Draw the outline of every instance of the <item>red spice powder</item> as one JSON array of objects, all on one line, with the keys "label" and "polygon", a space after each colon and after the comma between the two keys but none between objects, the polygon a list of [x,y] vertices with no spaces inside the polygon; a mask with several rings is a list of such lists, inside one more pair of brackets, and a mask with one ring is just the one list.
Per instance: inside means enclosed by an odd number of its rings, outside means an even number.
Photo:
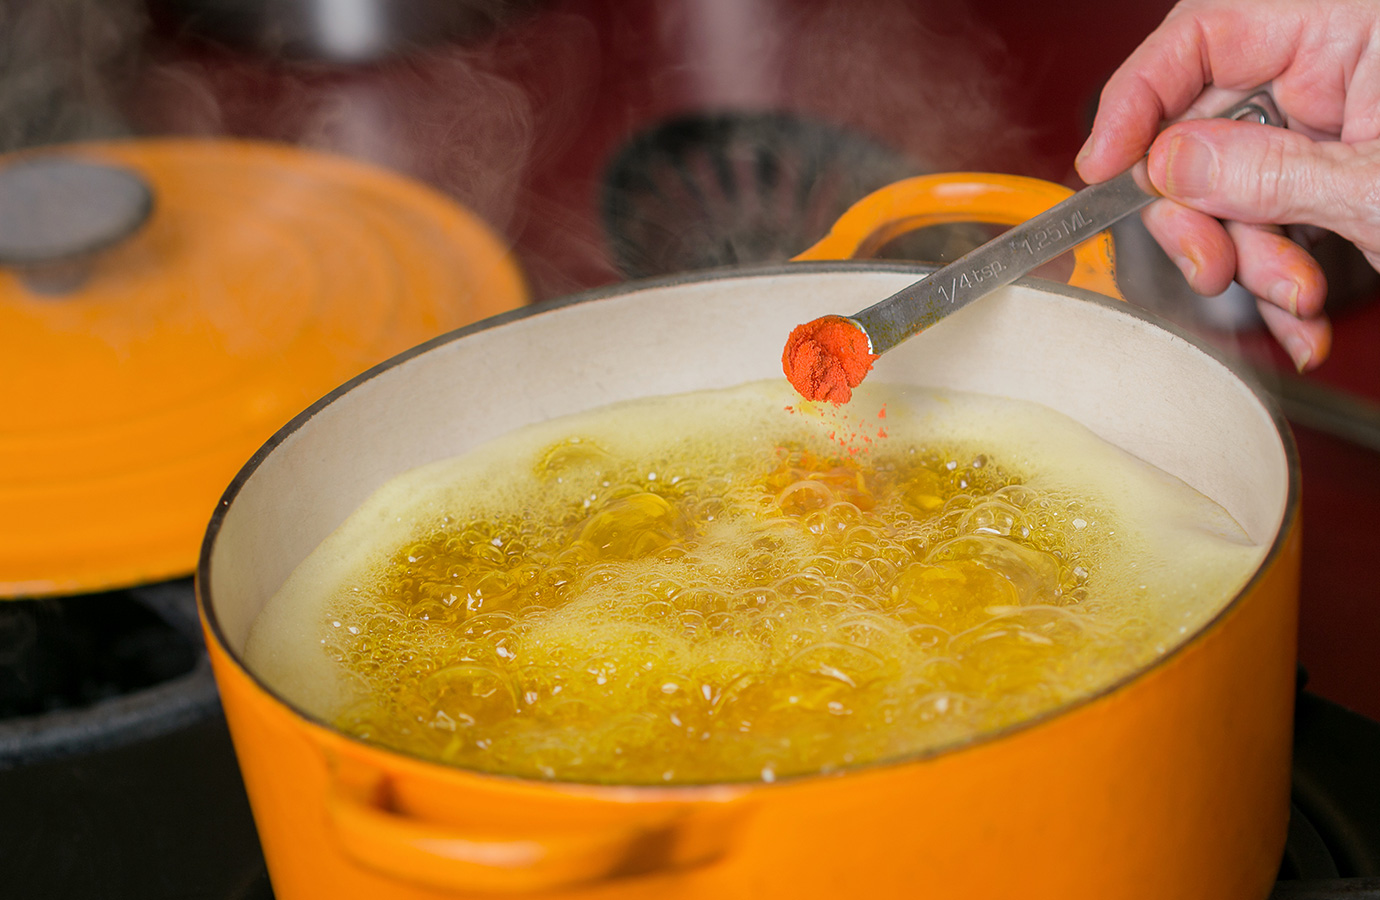
[{"label": "red spice powder", "polygon": [[851,400],[852,390],[860,384],[878,356],[870,353],[867,337],[855,324],[839,316],[826,316],[798,326],[791,332],[783,352],[782,362],[785,376],[805,399],[842,404]]},{"label": "red spice powder", "polygon": [[[889,436],[884,426],[877,427],[875,437],[869,433],[872,426],[855,420],[844,410],[839,407],[791,406],[784,406],[785,411],[791,414],[805,413],[818,420],[821,426],[829,429],[826,434],[827,438],[846,451],[849,456],[856,456],[860,453],[870,452],[875,441],[886,440]],[[877,413],[877,418],[886,419],[886,408],[884,404]]]}]

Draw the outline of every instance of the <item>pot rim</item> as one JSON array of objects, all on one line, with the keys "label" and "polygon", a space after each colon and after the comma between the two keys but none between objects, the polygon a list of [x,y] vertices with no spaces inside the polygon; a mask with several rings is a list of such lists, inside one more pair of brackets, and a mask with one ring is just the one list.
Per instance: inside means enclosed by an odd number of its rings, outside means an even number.
[{"label": "pot rim", "polygon": [[211,516],[201,547],[195,577],[196,598],[208,632],[229,660],[259,690],[300,719],[338,739],[367,750],[392,755],[448,775],[461,775],[556,789],[629,792],[659,798],[686,798],[730,788],[762,789],[916,763],[990,744],[1080,710],[1126,689],[1150,673],[1170,663],[1219,628],[1276,563],[1298,522],[1301,469],[1293,434],[1278,404],[1241,365],[1175,324],[1121,300],[1058,282],[1027,275],[1013,284],[1073,297],[1146,322],[1175,336],[1212,359],[1241,381],[1267,412],[1283,447],[1288,481],[1283,515],[1265,555],[1232,598],[1185,640],[1158,657],[1089,694],[1000,728],[899,756],[846,765],[829,771],[784,775],[769,783],[750,779],[670,784],[634,784],[534,778],[451,765],[356,737],[297,707],[263,681],[228,643],[216,613],[210,588],[211,554],[226,513],[244,485],[275,449],[331,404],[365,382],[424,353],[467,336],[557,309],[667,287],[719,280],[808,274],[812,272],[874,272],[931,273],[940,266],[917,263],[867,260],[829,260],[725,267],[622,282],[511,310],[432,338],[376,365],[333,389],[290,420],[255,452],[227,486]]}]

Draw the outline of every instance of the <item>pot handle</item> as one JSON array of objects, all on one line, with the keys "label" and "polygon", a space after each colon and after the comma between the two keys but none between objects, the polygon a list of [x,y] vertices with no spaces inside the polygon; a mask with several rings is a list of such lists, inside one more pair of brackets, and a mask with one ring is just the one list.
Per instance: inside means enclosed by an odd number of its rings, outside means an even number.
[{"label": "pot handle", "polygon": [[[1015,225],[1043,212],[1074,193],[1070,188],[1040,179],[1011,175],[963,172],[919,176],[896,182],[867,195],[844,212],[824,238],[794,259],[799,260],[834,260],[869,257],[888,242],[905,233],[925,226],[970,221]],[[1074,269],[1068,284],[1124,300],[1115,282],[1114,250],[1109,232],[1103,231],[1074,248]]]},{"label": "pot handle", "polygon": [[357,864],[399,882],[445,891],[511,895],[589,886],[606,881],[685,870],[713,863],[727,852],[743,814],[740,805],[712,798],[647,813],[635,824],[542,830],[541,822],[534,822],[532,831],[517,835],[484,834],[481,830],[418,819],[390,808],[393,793],[387,776],[348,780],[334,774],[327,796],[327,817],[342,848]]}]

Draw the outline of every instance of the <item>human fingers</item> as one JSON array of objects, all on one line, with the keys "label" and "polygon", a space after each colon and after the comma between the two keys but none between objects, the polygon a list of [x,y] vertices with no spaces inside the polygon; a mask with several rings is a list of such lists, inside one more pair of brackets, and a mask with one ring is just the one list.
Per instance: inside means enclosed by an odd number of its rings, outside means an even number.
[{"label": "human fingers", "polygon": [[1222,223],[1215,218],[1169,200],[1160,200],[1148,205],[1141,215],[1147,230],[1172,260],[1195,292],[1205,296],[1214,296],[1227,289],[1234,277],[1237,263],[1235,245]]},{"label": "human fingers", "polygon": [[1320,315],[1326,296],[1326,281],[1320,266],[1302,247],[1285,237],[1276,227],[1221,221],[1167,199],[1154,202],[1141,214],[1148,230],[1175,262],[1194,291],[1208,297],[1224,292],[1234,279],[1258,298],[1266,325],[1301,371],[1320,365],[1330,351],[1330,327]]},{"label": "human fingers", "polygon": [[1380,51],[1372,49],[1369,37],[1380,27],[1380,4],[1348,0],[1187,0],[1181,2],[1115,73],[1104,88],[1092,131],[1076,162],[1079,173],[1089,184],[1107,179],[1130,166],[1147,149],[1163,122],[1183,116],[1208,85],[1244,91],[1271,82],[1276,99],[1287,114],[1289,126],[1317,137],[1325,135],[1348,141],[1364,141],[1380,137]]},{"label": "human fingers", "polygon": [[1380,247],[1380,221],[1371,213],[1380,179],[1380,143],[1353,145],[1336,142],[1315,142],[1299,134],[1282,129],[1222,120],[1197,120],[1174,124],[1157,138],[1149,154],[1148,174],[1155,188],[1169,198],[1218,218],[1253,223],[1311,224],[1339,233],[1370,253]]},{"label": "human fingers", "polygon": [[1295,366],[1301,372],[1309,371],[1320,365],[1330,353],[1332,333],[1330,322],[1326,317],[1301,318],[1293,316],[1286,310],[1264,300],[1259,300],[1257,306],[1268,329],[1289,355]]},{"label": "human fingers", "polygon": [[[1230,59],[1239,54],[1240,43],[1223,39],[1223,19],[1233,20],[1240,35],[1242,16],[1230,10],[1199,9],[1200,4],[1180,3],[1112,75],[1101,93],[1093,126],[1074,163],[1079,173],[1089,183],[1105,180],[1125,170],[1145,153],[1165,121],[1181,117],[1213,84],[1217,60],[1225,67],[1241,68]],[[1287,58],[1269,59],[1261,49],[1250,57],[1255,80],[1237,87],[1249,88],[1269,81],[1289,64]]]},{"label": "human fingers", "polygon": [[1321,267],[1311,255],[1296,243],[1285,236],[1278,227],[1228,222],[1225,227],[1235,247],[1236,271],[1235,280],[1257,297],[1299,318],[1309,319],[1321,314],[1327,293],[1326,279]]}]

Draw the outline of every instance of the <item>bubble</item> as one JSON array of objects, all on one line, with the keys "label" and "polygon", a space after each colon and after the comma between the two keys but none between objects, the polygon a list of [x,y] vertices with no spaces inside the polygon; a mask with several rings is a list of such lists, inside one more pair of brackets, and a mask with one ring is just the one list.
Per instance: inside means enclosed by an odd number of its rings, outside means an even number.
[{"label": "bubble", "polygon": [[457,664],[434,673],[421,682],[417,695],[427,703],[432,711],[443,711],[456,722],[466,726],[505,718],[516,711],[517,705],[511,686],[502,672],[490,667],[471,664]]},{"label": "bubble", "polygon": [[826,581],[816,573],[799,572],[783,577],[773,586],[778,595],[795,598],[802,597],[820,597],[826,588]]},{"label": "bubble", "polygon": [[[1062,574],[1059,559],[1053,555],[1008,539],[989,535],[975,534],[948,541],[934,548],[926,560],[934,565],[948,561],[973,561],[1005,579],[1015,594],[1016,604],[1023,605],[1052,602],[1061,582]],[[989,605],[1002,605],[1002,601],[994,597]]]},{"label": "bubble", "polygon": [[757,428],[701,441],[675,422],[673,441],[635,436],[655,452],[632,453],[591,424],[532,449],[529,492],[471,511],[456,502],[397,542],[375,580],[356,579],[351,604],[333,607],[321,626],[325,645],[372,699],[331,714],[341,729],[425,756],[483,770],[535,777],[639,783],[754,778],[830,770],[964,738],[1045,710],[1121,666],[1128,636],[1144,636],[1139,654],[1167,645],[1140,577],[1125,590],[1140,606],[1110,614],[1103,555],[1113,553],[1111,514],[1088,500],[1049,488],[992,448],[906,431],[898,415],[888,421],[890,440],[851,460],[805,435]]},{"label": "bubble", "polygon": [[938,648],[947,645],[952,635],[948,630],[928,622],[916,622],[906,627],[906,633],[917,648],[924,649]]},{"label": "bubble", "polygon": [[652,492],[640,491],[612,500],[588,518],[582,527],[579,539],[596,548],[598,557],[608,559],[633,559],[648,556],[675,542],[682,526],[681,515],[667,500]]},{"label": "bubble", "polygon": [[993,499],[975,505],[963,519],[963,528],[970,532],[1008,537],[1024,523],[1024,517],[1019,509],[1000,500]]},{"label": "bubble", "polygon": [[706,622],[704,614],[695,609],[680,611],[678,618],[682,632],[688,637],[693,638],[705,628]]}]

